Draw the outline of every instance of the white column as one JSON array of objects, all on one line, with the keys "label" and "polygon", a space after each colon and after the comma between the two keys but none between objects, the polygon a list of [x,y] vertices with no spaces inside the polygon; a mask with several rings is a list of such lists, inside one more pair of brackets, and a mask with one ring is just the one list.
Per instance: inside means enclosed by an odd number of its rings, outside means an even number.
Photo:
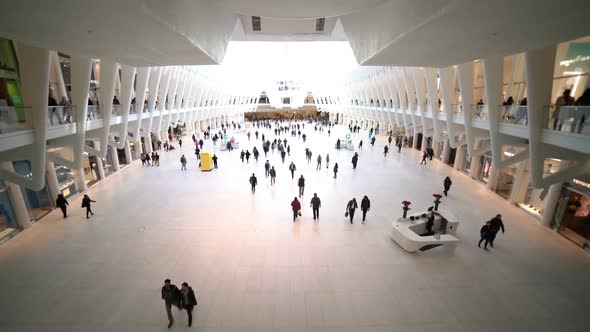
[{"label": "white column", "polygon": [[488,182],[486,187],[490,190],[495,192],[496,188],[497,188],[497,184],[499,177],[499,169],[496,167],[492,165],[489,172]]},{"label": "white column", "polygon": [[[131,164],[133,161],[133,159],[129,141],[127,141],[124,148],[125,156],[127,160],[127,164]],[[139,145],[141,144],[141,142],[137,143],[136,144],[136,150],[138,146]]]},{"label": "white column", "polygon": [[457,147],[454,164],[454,169],[459,170],[460,170],[464,167],[463,166],[465,159],[465,153],[466,153],[463,145],[458,145]]},{"label": "white column", "polygon": [[111,150],[111,152],[112,166],[114,171],[118,171],[120,168],[120,166],[118,158],[117,148],[114,146],[110,146]]},{"label": "white column", "polygon": [[514,181],[508,202],[512,204],[515,204],[520,201],[522,201],[526,192],[526,188],[528,188],[529,178],[525,171],[527,165],[527,161],[524,161],[517,163],[514,176]]},{"label": "white column", "polygon": [[[31,226],[30,216],[29,215],[20,186],[12,182],[4,180],[4,182],[11,200],[12,204],[19,226],[23,228],[27,228]],[[0,163],[0,168],[10,172],[14,172],[14,168],[12,162],[6,161]]]},{"label": "white column", "polygon": [[74,178],[76,182],[78,192],[81,193],[86,192],[88,189],[86,182],[85,175],[83,167],[78,168],[80,169],[74,170]]},{"label": "white column", "polygon": [[442,156],[441,157],[442,162],[447,163],[448,163],[451,151],[450,152],[451,148],[449,141],[449,139],[445,139]]},{"label": "white column", "polygon": [[50,193],[50,197],[55,200],[60,193],[59,182],[56,174],[54,162],[47,161],[46,164],[47,186],[48,189]]},{"label": "white column", "polygon": [[99,180],[104,180],[106,177],[104,167],[103,159],[97,156],[96,158],[97,162],[96,165],[98,173]]}]

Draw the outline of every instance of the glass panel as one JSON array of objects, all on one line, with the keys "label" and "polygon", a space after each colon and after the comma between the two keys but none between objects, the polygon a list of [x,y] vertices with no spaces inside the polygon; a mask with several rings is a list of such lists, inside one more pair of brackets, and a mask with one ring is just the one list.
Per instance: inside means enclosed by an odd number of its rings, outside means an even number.
[{"label": "glass panel", "polygon": [[[0,233],[9,228],[17,228],[18,224],[15,217],[10,199],[7,192],[3,188],[0,192]],[[3,181],[0,181],[0,182],[4,188]]]},{"label": "glass panel", "polygon": [[55,166],[56,175],[58,180],[60,192],[67,198],[71,197],[77,193],[77,188],[75,180],[73,171],[69,168],[65,166],[56,163]]},{"label": "glass panel", "polygon": [[[41,191],[35,191],[21,187],[26,205],[28,209],[31,220],[39,220],[53,209],[52,201],[46,185]],[[28,161],[17,161],[13,163],[16,173],[29,177],[32,177],[30,162]]]}]

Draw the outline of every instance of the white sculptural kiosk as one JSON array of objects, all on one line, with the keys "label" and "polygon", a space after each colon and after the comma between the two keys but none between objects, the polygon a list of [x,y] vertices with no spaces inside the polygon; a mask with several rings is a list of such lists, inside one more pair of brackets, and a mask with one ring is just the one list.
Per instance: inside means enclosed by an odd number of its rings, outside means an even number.
[{"label": "white sculptural kiosk", "polygon": [[[432,230],[434,234],[427,234],[426,224],[431,212],[426,211],[415,213],[405,218],[400,218],[392,223],[392,231],[391,236],[393,240],[405,250],[409,252],[423,251],[444,245],[448,249],[453,251],[459,239],[455,236],[459,223],[454,215],[444,209],[434,210],[435,218]],[[414,216],[414,221],[409,218]]]}]

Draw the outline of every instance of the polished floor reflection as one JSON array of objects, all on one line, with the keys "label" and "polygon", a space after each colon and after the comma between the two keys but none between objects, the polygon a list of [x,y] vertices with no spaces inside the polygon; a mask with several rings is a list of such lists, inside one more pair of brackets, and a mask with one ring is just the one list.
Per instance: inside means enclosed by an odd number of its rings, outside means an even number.
[{"label": "polished floor reflection", "polygon": [[[91,188],[89,194],[95,201],[93,219],[85,220],[79,198],[70,202],[70,217],[63,221],[58,210],[0,247],[0,331],[166,331],[167,319],[159,291],[165,277],[179,285],[185,280],[195,288],[199,302],[191,331],[409,331],[587,331],[590,321],[587,308],[590,304],[590,256],[551,230],[542,227],[524,213],[479,184],[436,160],[420,166],[420,152],[409,149],[383,157],[384,135],[372,146],[363,132],[364,145],[356,171],[351,169],[351,151],[333,149],[337,137],[344,137],[344,127],[334,129],[330,138],[307,127],[308,143],[284,134],[293,149],[283,165],[277,152],[268,155],[278,174],[275,187],[264,176],[263,160],[241,163],[238,150],[221,152],[208,141],[206,145],[218,155],[220,168],[208,173],[199,172],[188,137],[182,149],[161,153],[161,167],[142,167],[138,161]],[[460,243],[453,254],[439,249],[408,255],[389,238],[391,221],[401,215],[401,200],[410,200],[416,210],[431,205],[433,193],[442,192],[442,180],[449,174],[455,183],[442,204],[460,218]],[[488,253],[476,247],[482,223],[499,212],[503,214],[507,232],[498,236],[495,247]],[[296,180],[292,180],[287,168],[291,159],[307,180],[301,221],[291,222],[290,202],[297,193]],[[352,226],[344,217],[346,202],[354,196],[359,200],[367,194],[373,203],[365,225],[360,223],[360,212]],[[313,222],[309,202],[315,191],[322,200],[319,222]],[[174,311],[176,322],[171,331],[188,330],[185,312]],[[262,153],[260,142],[241,133],[238,137],[243,149],[257,145]],[[252,196],[247,178],[255,172],[259,182],[256,194]],[[181,172],[179,158],[183,152],[189,158],[188,171]],[[324,162],[322,170],[316,171],[316,157],[321,152]],[[312,163],[305,162],[304,147],[312,149]],[[331,169],[336,161],[341,169],[334,180]],[[325,156],[330,153],[330,169],[325,168]]]}]

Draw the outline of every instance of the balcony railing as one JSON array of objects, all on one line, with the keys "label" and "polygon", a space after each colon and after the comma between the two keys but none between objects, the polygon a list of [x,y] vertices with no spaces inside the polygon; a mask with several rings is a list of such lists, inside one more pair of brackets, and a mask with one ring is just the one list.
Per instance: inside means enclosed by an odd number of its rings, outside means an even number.
[{"label": "balcony railing", "polygon": [[59,125],[75,123],[75,118],[74,120],[75,113],[72,106],[49,106],[47,111],[48,121],[48,126],[55,126]]},{"label": "balcony railing", "polygon": [[590,119],[590,106],[549,106],[544,108],[545,115],[549,120],[546,128],[558,131],[574,133],[586,135],[590,135],[590,127],[584,123]]},{"label": "balcony railing", "polygon": [[28,107],[19,106],[15,107],[9,106],[0,106],[0,133],[5,133],[17,131],[22,130],[27,128],[25,120],[25,111]]}]

